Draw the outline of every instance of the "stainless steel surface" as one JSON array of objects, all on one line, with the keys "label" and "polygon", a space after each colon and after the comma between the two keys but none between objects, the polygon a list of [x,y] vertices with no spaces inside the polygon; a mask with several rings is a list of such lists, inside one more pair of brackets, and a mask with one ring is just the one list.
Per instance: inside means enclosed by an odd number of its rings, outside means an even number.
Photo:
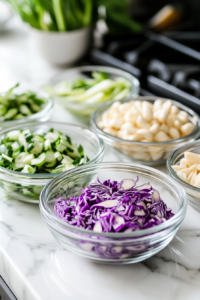
[{"label": "stainless steel surface", "polygon": [[17,300],[17,299],[12,292],[8,286],[2,278],[0,275],[0,300]]}]

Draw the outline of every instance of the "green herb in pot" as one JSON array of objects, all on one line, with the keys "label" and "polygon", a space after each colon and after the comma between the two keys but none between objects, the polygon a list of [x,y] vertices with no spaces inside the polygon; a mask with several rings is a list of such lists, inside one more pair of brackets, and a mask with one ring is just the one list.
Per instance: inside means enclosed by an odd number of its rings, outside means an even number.
[{"label": "green herb in pot", "polygon": [[[117,32],[126,30],[134,32],[140,32],[142,29],[141,25],[136,21],[131,19],[129,15],[129,0],[40,0],[42,1],[34,0],[23,0],[19,1],[15,0],[8,0],[16,12],[18,12],[23,21],[29,23],[31,27],[45,31],[71,31],[94,25],[98,20],[103,18],[111,32]],[[100,12],[102,7],[105,14],[102,16]]]}]

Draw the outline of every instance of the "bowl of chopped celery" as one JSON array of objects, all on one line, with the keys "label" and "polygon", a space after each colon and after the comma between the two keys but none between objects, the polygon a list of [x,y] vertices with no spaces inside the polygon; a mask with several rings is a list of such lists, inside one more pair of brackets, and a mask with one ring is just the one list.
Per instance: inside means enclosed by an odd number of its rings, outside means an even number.
[{"label": "bowl of chopped celery", "polygon": [[85,164],[96,163],[102,160],[104,152],[104,145],[101,139],[96,136],[93,132],[86,128],[71,124],[52,122],[35,122],[31,123],[26,123],[2,130],[0,136],[0,186],[9,196],[22,201],[33,203],[38,203],[40,193],[43,188],[49,181],[60,173]]},{"label": "bowl of chopped celery", "polygon": [[4,128],[27,122],[38,121],[47,121],[50,117],[52,111],[53,105],[53,101],[52,97],[45,97],[38,95],[34,92],[30,91],[26,91],[22,93],[15,93],[15,89],[20,85],[16,84],[15,86],[11,88],[6,92],[0,95],[0,128]]},{"label": "bowl of chopped celery", "polygon": [[167,175],[155,169],[141,165],[111,162],[106,162],[79,167],[61,174],[50,182],[43,190],[40,196],[40,210],[43,217],[56,240],[67,250],[75,254],[99,263],[121,264],[134,263],[141,261],[150,257],[158,252],[168,245],[175,235],[185,216],[187,205],[187,198],[184,189],[175,181]]},{"label": "bowl of chopped celery", "polygon": [[61,72],[51,79],[50,83],[44,87],[45,91],[54,98],[54,100],[58,102],[68,110],[77,115],[88,117],[104,102],[109,102],[111,103],[123,99],[127,99],[138,95],[140,83],[135,77],[128,73],[118,69],[102,66],[84,66]]}]

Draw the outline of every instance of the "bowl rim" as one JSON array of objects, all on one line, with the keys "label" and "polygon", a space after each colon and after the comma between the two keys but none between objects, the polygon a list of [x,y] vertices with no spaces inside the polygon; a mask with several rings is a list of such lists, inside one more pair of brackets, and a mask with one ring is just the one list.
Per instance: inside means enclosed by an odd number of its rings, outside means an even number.
[{"label": "bowl rim", "polygon": [[[140,83],[138,79],[133,75],[130,73],[114,67],[104,66],[99,65],[92,66],[94,65],[86,65],[88,66],[84,66],[72,68],[65,70],[64,69],[61,73],[60,71],[50,78],[49,82],[47,84],[43,85],[43,90],[45,86],[50,85],[54,86],[58,83],[64,80],[64,79],[57,80],[57,78],[61,77],[68,74],[72,73],[76,71],[99,71],[97,70],[103,71],[108,73],[112,73],[116,75],[122,76],[127,79],[131,82],[131,88],[130,92],[122,99],[128,99],[131,97],[137,96],[139,92],[140,88]],[[92,107],[97,107],[97,108],[102,105],[102,102],[98,103],[88,103],[82,102],[84,103],[78,103],[71,101],[67,101],[67,105],[71,106],[72,107],[80,107],[78,108],[85,107],[89,108]],[[54,95],[55,99],[65,100],[63,99],[66,97],[60,97],[62,96]],[[106,103],[111,104],[118,100],[110,100],[103,102]],[[136,88],[136,91],[132,90]]]},{"label": "bowl rim", "polygon": [[46,105],[44,106],[42,110],[36,113],[31,115],[31,116],[26,117],[19,120],[14,120],[4,121],[0,122],[0,126],[1,128],[2,126],[3,130],[5,125],[8,129],[9,126],[13,126],[14,128],[14,124],[21,124],[33,121],[45,115],[53,108],[54,102],[53,97],[49,96],[47,97],[41,96],[42,100],[46,101]]},{"label": "bowl rim", "polygon": [[180,185],[184,186],[187,190],[189,189],[194,191],[200,193],[200,188],[195,187],[187,183],[178,177],[176,172],[173,169],[171,163],[176,160],[177,156],[184,153],[186,149],[190,152],[189,150],[194,146],[199,146],[200,148],[200,140],[198,141],[191,142],[186,145],[183,146],[179,148],[170,154],[170,155],[167,160],[166,164],[167,170],[170,176],[177,181]]},{"label": "bowl rim", "polygon": [[85,31],[89,31],[93,29],[93,25],[87,25],[87,26],[80,28],[72,30],[66,31],[48,31],[41,29],[36,28],[31,26],[31,30],[32,32],[41,33],[41,35],[52,36],[65,36],[80,33]]},{"label": "bowl rim", "polygon": [[138,101],[136,100],[146,101],[150,100],[154,101],[158,99],[165,100],[163,101],[171,100],[173,105],[175,105],[192,115],[198,118],[198,122],[196,122],[196,125],[192,133],[178,139],[173,139],[169,141],[159,142],[147,142],[131,141],[119,138],[111,135],[105,132],[97,126],[96,119],[96,118],[100,111],[104,109],[105,112],[106,108],[106,107],[110,106],[110,103],[106,103],[102,105],[92,114],[90,122],[92,130],[103,139],[112,140],[116,141],[117,142],[125,143],[130,145],[147,146],[159,146],[172,145],[186,141],[188,139],[192,139],[190,138],[196,139],[200,134],[200,118],[198,114],[194,111],[186,106],[176,101],[171,99],[153,96],[139,96],[135,98],[126,99],[118,101],[124,103],[132,101]]},{"label": "bowl rim", "polygon": [[[0,137],[5,134],[13,130],[15,130],[19,129],[23,126],[29,128],[32,126],[43,126],[48,125],[52,127],[54,127],[54,125],[61,125],[65,126],[66,125],[84,131],[90,132],[90,134],[94,135],[98,143],[98,151],[94,158],[90,161],[85,164],[86,165],[93,163],[95,163],[97,159],[101,158],[104,154],[104,143],[102,139],[98,137],[95,133],[85,126],[81,126],[76,124],[71,123],[59,122],[51,121],[47,121],[45,122],[39,122],[25,123],[15,126],[6,128],[0,131]],[[18,172],[10,170],[6,168],[0,166],[0,173],[1,173],[12,176],[11,177],[12,180],[14,175],[15,180],[15,182],[17,178],[21,178],[19,179],[20,183],[23,179],[50,179],[59,175],[63,173],[64,172],[54,173],[41,173],[31,174]]]},{"label": "bowl rim", "polygon": [[[88,234],[92,236],[100,236],[109,238],[136,237],[145,237],[151,234],[155,234],[176,224],[181,218],[184,219],[186,213],[187,203],[188,203],[186,193],[182,186],[176,182],[169,176],[163,172],[160,171],[154,168],[148,167],[144,165],[134,164],[115,162],[102,162],[104,163],[92,164],[87,166],[83,166],[77,167],[75,171],[70,170],[63,173],[58,176],[49,182],[43,189],[40,195],[39,205],[41,213],[46,220],[46,218],[50,219],[50,222],[54,221],[54,225],[58,225],[56,228],[58,231],[60,228],[60,224],[64,229],[68,229],[77,233]],[[124,169],[128,167],[137,168],[144,171],[146,170],[150,171],[154,174],[163,176],[161,178],[166,178],[171,181],[172,186],[175,184],[179,191],[179,196],[181,199],[181,203],[179,208],[176,214],[171,218],[165,222],[152,228],[139,230],[129,233],[100,233],[76,227],[77,226],[70,225],[60,219],[49,211],[47,204],[44,199],[45,199],[47,189],[57,181],[61,180],[67,176],[71,177],[72,173],[76,173],[74,176],[81,174],[83,170],[87,171],[91,168],[97,168],[100,166],[108,166],[110,165],[123,168]],[[55,188],[51,191],[53,192]]]}]

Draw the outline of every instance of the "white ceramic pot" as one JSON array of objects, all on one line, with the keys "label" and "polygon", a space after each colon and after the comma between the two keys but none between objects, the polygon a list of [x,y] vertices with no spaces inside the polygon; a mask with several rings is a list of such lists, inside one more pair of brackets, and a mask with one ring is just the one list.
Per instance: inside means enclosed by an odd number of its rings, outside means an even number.
[{"label": "white ceramic pot", "polygon": [[36,47],[42,56],[48,61],[53,64],[61,65],[65,64],[70,65],[74,63],[80,59],[87,51],[89,47],[91,41],[92,33],[92,27],[87,27],[82,29],[66,32],[57,32],[45,31],[39,30],[32,28],[32,35],[36,45]]},{"label": "white ceramic pot", "polygon": [[0,32],[4,31],[6,28],[7,23],[10,19],[12,16],[12,14],[7,4],[0,1]]}]

